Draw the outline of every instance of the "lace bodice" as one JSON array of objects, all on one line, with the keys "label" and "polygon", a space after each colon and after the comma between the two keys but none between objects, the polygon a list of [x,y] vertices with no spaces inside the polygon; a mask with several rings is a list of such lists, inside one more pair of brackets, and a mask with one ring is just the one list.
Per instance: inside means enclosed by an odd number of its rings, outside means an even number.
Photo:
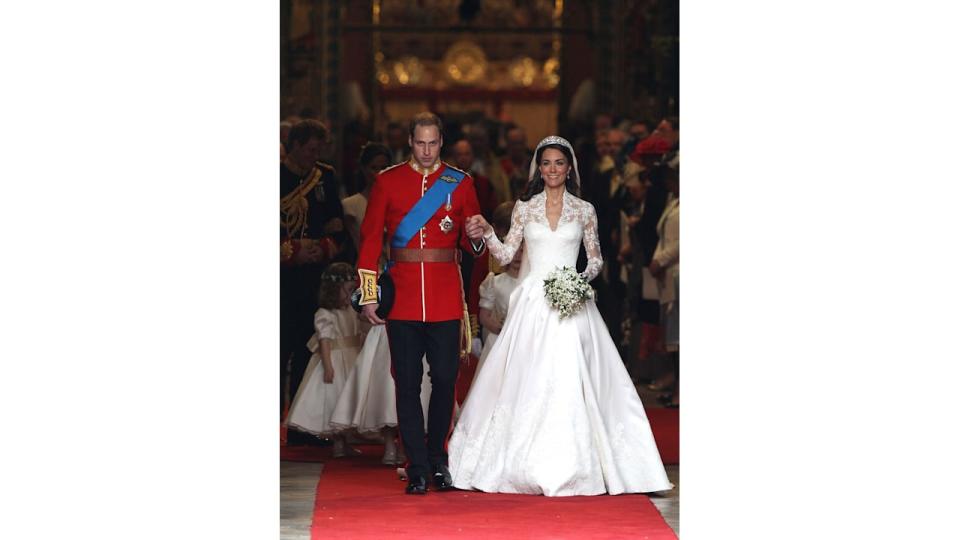
[{"label": "lace bodice", "polygon": [[485,236],[489,252],[502,264],[507,265],[513,258],[522,241],[526,243],[521,277],[531,274],[542,276],[559,267],[566,266],[575,268],[581,240],[586,251],[588,263],[581,275],[589,282],[598,275],[603,265],[598,237],[596,212],[593,205],[568,193],[564,192],[562,211],[555,230],[551,229],[546,214],[546,195],[542,191],[526,202],[517,200],[512,216],[511,229],[502,242],[491,232]]}]

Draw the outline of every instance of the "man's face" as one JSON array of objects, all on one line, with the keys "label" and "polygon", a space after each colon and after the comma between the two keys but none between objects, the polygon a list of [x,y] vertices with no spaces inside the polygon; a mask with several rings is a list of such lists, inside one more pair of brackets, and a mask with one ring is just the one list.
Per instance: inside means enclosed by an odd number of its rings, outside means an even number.
[{"label": "man's face", "polygon": [[610,129],[612,125],[612,117],[606,114],[600,114],[595,117],[594,124],[594,130],[597,131],[603,130]]},{"label": "man's face", "polygon": [[649,136],[649,131],[646,125],[641,123],[638,123],[631,126],[630,131],[630,135],[634,137],[638,141],[643,139]]},{"label": "man's face", "polygon": [[610,155],[616,156],[620,153],[626,141],[626,134],[619,130],[611,130],[608,135],[608,142],[610,150]]},{"label": "man's face", "polygon": [[423,126],[419,125],[415,127],[413,136],[409,138],[409,143],[411,147],[414,158],[419,165],[424,168],[430,168],[437,162],[442,146],[442,140],[437,126],[431,125]]},{"label": "man's face", "polygon": [[459,141],[454,147],[453,158],[457,167],[466,171],[469,171],[474,161],[474,155],[471,147],[469,143],[465,141]]},{"label": "man's face", "polygon": [[318,138],[315,137],[308,140],[306,143],[302,144],[295,142],[293,145],[293,149],[289,152],[289,156],[298,167],[306,169],[312,167],[315,162],[319,160],[325,143]]},{"label": "man's face", "polygon": [[607,133],[598,133],[596,136],[596,145],[597,155],[601,157],[606,156],[611,154],[611,148],[609,140],[609,137]]}]

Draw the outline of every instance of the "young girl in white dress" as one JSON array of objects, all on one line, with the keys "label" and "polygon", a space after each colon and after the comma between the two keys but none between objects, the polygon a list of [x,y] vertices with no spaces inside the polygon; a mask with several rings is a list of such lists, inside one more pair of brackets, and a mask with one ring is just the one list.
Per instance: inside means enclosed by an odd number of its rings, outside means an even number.
[{"label": "young girl in white dress", "polygon": [[307,366],[303,380],[293,400],[286,422],[289,428],[334,440],[333,457],[356,455],[360,452],[347,445],[342,434],[330,424],[335,405],[344,387],[344,382],[353,367],[369,325],[361,321],[349,306],[349,296],[356,287],[356,273],[351,265],[344,263],[333,263],[323,272],[319,293],[319,308],[315,315],[314,322],[316,331],[307,344],[313,354]]},{"label": "young girl in white dress", "polygon": [[[479,305],[478,320],[483,329],[483,345],[476,369],[477,373],[481,369],[503,326],[508,310],[510,294],[517,287],[523,252],[522,246],[517,251],[512,261],[499,273],[489,273],[479,287]],[[499,238],[504,238],[509,231],[512,212],[515,203],[511,201],[500,204],[494,211],[492,216],[493,226]]]},{"label": "young girl in white dress", "polygon": [[590,282],[603,266],[597,232],[596,212],[591,204],[575,196],[579,187],[575,156],[569,141],[552,135],[539,143],[530,170],[528,189],[516,204],[509,233],[502,244],[481,215],[469,218],[484,228],[488,250],[503,264],[510,262],[523,241],[525,252],[517,287],[511,295],[506,322],[476,377],[449,444],[450,469],[455,487],[493,492],[537,494],[561,496],[656,492],[672,488],[662,464],[644,408],[594,302],[589,299],[579,311],[562,319],[544,295],[544,277],[558,267],[576,267],[581,241],[586,250],[588,262],[580,277]]}]

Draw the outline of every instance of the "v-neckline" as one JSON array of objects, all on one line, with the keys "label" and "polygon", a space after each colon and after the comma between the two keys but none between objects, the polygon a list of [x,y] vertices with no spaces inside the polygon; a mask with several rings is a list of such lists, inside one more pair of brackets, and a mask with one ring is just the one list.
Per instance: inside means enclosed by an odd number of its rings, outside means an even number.
[{"label": "v-neckline", "polygon": [[544,198],[544,216],[548,226],[551,232],[556,232],[558,229],[561,223],[566,202],[565,199],[566,195],[566,191],[561,195],[560,212],[557,219],[556,227],[551,225],[547,209],[548,205],[547,204],[549,200],[547,196],[545,191],[543,192]]}]

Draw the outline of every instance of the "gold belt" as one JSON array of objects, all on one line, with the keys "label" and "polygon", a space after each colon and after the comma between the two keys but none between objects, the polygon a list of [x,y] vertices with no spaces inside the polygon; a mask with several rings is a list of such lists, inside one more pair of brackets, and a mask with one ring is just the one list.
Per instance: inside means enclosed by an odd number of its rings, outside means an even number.
[{"label": "gold belt", "polygon": [[345,337],[331,340],[331,351],[352,348],[358,348],[362,347],[364,340],[364,336],[360,335],[353,336]]}]

